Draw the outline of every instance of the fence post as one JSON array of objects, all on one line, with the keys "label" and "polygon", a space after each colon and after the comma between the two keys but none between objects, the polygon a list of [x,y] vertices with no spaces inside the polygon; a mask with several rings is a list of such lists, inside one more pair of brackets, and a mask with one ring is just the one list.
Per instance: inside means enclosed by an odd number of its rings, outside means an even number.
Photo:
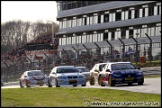
[{"label": "fence post", "polygon": [[113,51],[113,47],[111,43],[107,40],[106,41],[110,46],[110,50],[111,58],[110,56],[110,61],[111,63],[113,58],[112,57]]},{"label": "fence post", "polygon": [[152,40],[148,35],[147,33],[144,34],[147,36],[150,41],[150,55],[148,55],[148,57],[150,61],[151,64],[152,56]]},{"label": "fence post", "polygon": [[94,43],[97,47],[99,50],[98,57],[100,63],[101,61],[101,48],[97,45],[98,44],[94,42]]},{"label": "fence post", "polygon": [[138,61],[137,62],[138,58],[139,55],[137,54],[139,53],[138,50],[138,43],[136,39],[132,36],[131,37],[136,43],[136,53],[135,53],[136,55],[135,60],[136,58],[136,66]]},{"label": "fence post", "polygon": [[118,38],[123,45],[123,48],[122,53],[123,51],[122,61],[124,61],[124,58],[125,54],[124,56],[125,52],[125,45],[123,41],[119,38]]}]

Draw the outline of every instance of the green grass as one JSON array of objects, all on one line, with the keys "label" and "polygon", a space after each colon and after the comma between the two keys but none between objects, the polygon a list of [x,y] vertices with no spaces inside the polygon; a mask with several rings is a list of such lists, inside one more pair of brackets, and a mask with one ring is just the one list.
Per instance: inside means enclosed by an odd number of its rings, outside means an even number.
[{"label": "green grass", "polygon": [[143,77],[145,78],[161,78],[161,75],[147,75],[145,76]]},{"label": "green grass", "polygon": [[[141,105],[148,106],[150,106],[145,104],[152,104],[150,105],[157,104],[159,105],[157,106],[161,106],[161,95],[157,94],[153,94],[139,93],[126,91],[120,90],[105,89],[93,88],[72,88],[68,87],[52,88],[44,88],[37,87],[33,88],[23,88],[5,89],[1,89],[1,106],[4,107],[26,107],[24,106],[33,107],[55,107],[59,106],[66,107],[80,107],[78,106],[84,107],[85,102],[88,102],[89,104],[86,106],[91,106],[90,103],[94,102],[103,102],[103,103],[107,102],[111,103],[112,102],[115,104],[119,104],[120,101],[121,102],[129,102],[133,103],[138,102],[145,102]],[[142,106],[139,104],[137,104],[137,106]],[[119,102],[117,103],[114,102]],[[131,106],[126,106],[129,107]]]}]

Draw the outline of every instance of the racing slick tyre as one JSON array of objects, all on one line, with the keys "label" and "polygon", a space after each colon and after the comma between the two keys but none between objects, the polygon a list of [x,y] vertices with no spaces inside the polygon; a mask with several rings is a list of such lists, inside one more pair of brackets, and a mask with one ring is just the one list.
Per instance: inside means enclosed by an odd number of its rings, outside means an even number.
[{"label": "racing slick tyre", "polygon": [[138,82],[138,85],[143,85],[143,82]]},{"label": "racing slick tyre", "polygon": [[29,87],[27,88],[32,87],[28,85],[28,81],[26,81],[26,87]]},{"label": "racing slick tyre", "polygon": [[99,76],[98,79],[98,84],[101,85],[102,81],[101,76]]},{"label": "racing slick tyre", "polygon": [[109,86],[115,86],[115,85],[112,80],[111,76],[109,76],[108,83]]},{"label": "racing slick tyre", "polygon": [[86,82],[85,84],[81,85],[82,86],[86,86]]},{"label": "racing slick tyre", "polygon": [[49,79],[48,81],[48,87],[52,87],[52,84],[51,86]]},{"label": "racing slick tyre", "polygon": [[90,79],[89,83],[90,81],[90,85],[94,85],[95,83],[95,79],[93,75],[91,75]]},{"label": "racing slick tyre", "polygon": [[59,86],[57,80],[55,80],[55,85],[56,87],[60,87],[60,84]]},{"label": "racing slick tyre", "polygon": [[132,84],[133,83],[128,83],[128,86],[131,86]]},{"label": "racing slick tyre", "polygon": [[24,87],[21,80],[20,81],[20,87],[23,88],[24,88]]},{"label": "racing slick tyre", "polygon": [[98,79],[98,84],[102,86],[105,86],[102,81],[102,79],[100,75]]}]

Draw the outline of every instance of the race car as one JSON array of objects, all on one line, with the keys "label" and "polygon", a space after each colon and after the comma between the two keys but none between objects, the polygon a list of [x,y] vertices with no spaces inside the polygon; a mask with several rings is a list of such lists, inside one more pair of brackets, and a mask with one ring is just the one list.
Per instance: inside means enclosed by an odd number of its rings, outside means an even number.
[{"label": "race car", "polygon": [[94,85],[96,81],[97,83],[98,81],[99,86],[100,85],[99,78],[100,71],[101,73],[104,67],[107,63],[96,63],[92,68],[90,71],[90,85]]},{"label": "race car", "polygon": [[46,85],[50,85],[48,83],[49,77],[45,74],[44,73],[42,70],[28,70],[30,71],[26,71],[21,75],[19,83],[20,83],[20,87],[23,88],[26,86],[27,87],[31,87],[33,85],[38,85],[43,86],[45,84]]},{"label": "race car", "polygon": [[138,83],[138,85],[143,85],[144,81],[144,77],[143,72],[140,71],[140,68],[136,68],[131,62],[108,62],[105,66],[102,72],[100,72],[99,76],[99,80],[101,84],[101,86],[109,85],[110,86],[115,86],[115,84],[120,84],[127,83],[128,85],[132,85],[132,83]]},{"label": "race car", "polygon": [[78,85],[85,86],[86,86],[86,80],[85,76],[81,73],[79,71],[76,67],[72,66],[55,66],[51,71],[49,75],[50,80],[49,81],[50,87],[54,86],[59,87],[62,85],[73,85],[73,87]]}]

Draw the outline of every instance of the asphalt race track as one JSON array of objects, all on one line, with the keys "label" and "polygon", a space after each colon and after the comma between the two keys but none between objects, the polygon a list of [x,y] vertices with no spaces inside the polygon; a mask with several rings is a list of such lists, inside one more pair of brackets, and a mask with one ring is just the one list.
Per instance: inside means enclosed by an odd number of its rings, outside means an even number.
[{"label": "asphalt race track", "polygon": [[[103,88],[120,90],[125,90],[135,92],[151,93],[157,94],[161,94],[161,78],[146,78],[144,79],[144,83],[145,84],[141,85],[136,84],[136,83],[131,86],[126,85],[128,84],[123,84],[117,85],[114,87],[106,86],[102,86],[102,87],[97,84],[90,86],[89,82],[87,82],[87,86],[84,87],[80,86],[74,87],[77,88],[101,88],[101,89]],[[1,89],[10,88],[20,88],[20,86],[18,85],[9,85],[7,86],[2,86]],[[60,86],[63,87],[73,87],[71,86]],[[32,86],[35,87],[40,87],[38,86]],[[46,86],[40,86],[43,87],[48,87]],[[26,89],[28,88],[24,88],[22,89]]]}]

